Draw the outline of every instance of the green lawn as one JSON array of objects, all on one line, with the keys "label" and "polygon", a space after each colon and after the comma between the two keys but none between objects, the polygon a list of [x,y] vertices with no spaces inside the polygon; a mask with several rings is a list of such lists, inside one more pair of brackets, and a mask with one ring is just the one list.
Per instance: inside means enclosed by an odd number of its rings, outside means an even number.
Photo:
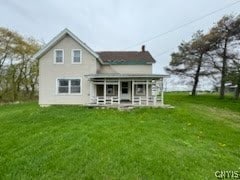
[{"label": "green lawn", "polygon": [[114,109],[89,109],[77,106],[54,106],[47,108],[41,108],[35,103],[30,103],[0,106],[0,179],[31,179],[35,178],[50,179],[77,179],[81,178],[92,179],[146,179],[151,178],[160,179],[215,179],[214,172],[218,170],[227,170],[240,171],[240,101],[235,101],[230,98],[222,100],[213,95],[201,95],[197,97],[191,97],[186,94],[167,94],[165,99],[168,104],[174,105],[176,109],[144,108],[121,112]]}]

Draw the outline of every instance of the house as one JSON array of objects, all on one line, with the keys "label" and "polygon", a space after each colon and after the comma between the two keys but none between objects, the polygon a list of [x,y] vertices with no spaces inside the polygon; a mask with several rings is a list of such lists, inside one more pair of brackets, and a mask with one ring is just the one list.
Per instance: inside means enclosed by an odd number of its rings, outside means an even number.
[{"label": "house", "polygon": [[152,74],[152,66],[155,62],[155,61],[149,52],[145,50],[145,46],[142,46],[141,51],[123,51],[115,52],[111,51],[95,52],[70,31],[68,29],[64,29],[44,47],[34,55],[34,58],[39,60],[39,104],[42,106],[46,106],[56,104],[77,104],[86,105],[109,106],[118,106],[122,104],[154,106],[157,105],[163,105],[163,80],[167,75]]},{"label": "house", "polygon": [[[232,84],[234,83],[228,82],[226,83],[225,84],[225,93],[235,93],[237,89],[237,85]],[[213,88],[217,91],[216,92],[220,93],[220,90],[221,86],[222,85],[218,84]]]}]

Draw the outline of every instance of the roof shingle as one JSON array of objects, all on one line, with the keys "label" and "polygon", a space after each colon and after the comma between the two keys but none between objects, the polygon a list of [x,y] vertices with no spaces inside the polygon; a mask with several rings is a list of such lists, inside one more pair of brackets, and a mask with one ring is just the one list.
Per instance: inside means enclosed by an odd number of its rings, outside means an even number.
[{"label": "roof shingle", "polygon": [[148,64],[155,63],[155,61],[154,59],[148,51],[127,51],[103,51],[101,52],[96,52],[100,57],[103,62],[109,64]]}]

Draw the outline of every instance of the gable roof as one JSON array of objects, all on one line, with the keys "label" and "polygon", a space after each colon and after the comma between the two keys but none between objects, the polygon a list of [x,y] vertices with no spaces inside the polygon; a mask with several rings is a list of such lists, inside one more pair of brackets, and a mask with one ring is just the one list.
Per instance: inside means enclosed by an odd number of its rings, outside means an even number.
[{"label": "gable roof", "polygon": [[54,46],[60,41],[68,35],[72,38],[78,43],[82,46],[98,60],[101,64],[105,64],[110,65],[108,64],[115,65],[113,64],[120,65],[126,65],[130,64],[134,65],[139,64],[151,64],[156,62],[155,60],[148,51],[106,51],[96,52],[94,51],[69,30],[66,28],[62,31],[56,36],[48,43],[33,56],[33,59],[38,59],[42,57],[45,54]]},{"label": "gable roof", "polygon": [[66,28],[62,31],[56,36],[48,43],[33,56],[33,59],[38,59],[40,58],[45,54],[55,45],[67,35],[69,35],[71,37],[82,46],[90,53],[95,57],[101,62],[101,59],[99,59],[99,55],[95,52],[83,42],[75,35],[69,30]]},{"label": "gable roof", "polygon": [[151,64],[156,62],[149,52],[147,51],[103,51],[101,52],[97,52],[99,55],[102,61],[107,64]]}]

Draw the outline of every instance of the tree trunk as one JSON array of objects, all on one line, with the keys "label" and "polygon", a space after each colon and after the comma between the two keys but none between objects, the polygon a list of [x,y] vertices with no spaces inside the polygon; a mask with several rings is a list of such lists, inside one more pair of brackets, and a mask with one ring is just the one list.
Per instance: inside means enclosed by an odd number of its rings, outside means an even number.
[{"label": "tree trunk", "polygon": [[29,89],[28,85],[25,85],[25,91],[28,96],[29,94]]},{"label": "tree trunk", "polygon": [[18,86],[17,88],[17,83],[15,79],[16,79],[15,74],[16,76],[16,71],[15,66],[14,68],[11,62],[11,65],[13,69],[11,73],[12,73],[11,78],[11,84],[12,96],[12,100],[13,102],[17,100],[18,96],[17,90]]},{"label": "tree trunk", "polygon": [[198,66],[197,69],[194,79],[194,83],[192,91],[192,96],[196,96],[197,84],[198,86],[200,72],[202,63],[202,56],[203,56],[202,54],[199,58]]},{"label": "tree trunk", "polygon": [[35,85],[33,84],[32,83],[31,88],[30,99],[33,99],[35,94]]},{"label": "tree trunk", "polygon": [[235,99],[238,100],[240,95],[240,82],[239,82],[236,88],[235,95]]},{"label": "tree trunk", "polygon": [[12,87],[12,101],[15,102],[18,98],[17,89],[16,84],[13,84]]},{"label": "tree trunk", "polygon": [[227,72],[227,47],[228,39],[226,39],[224,43],[224,46],[222,58],[223,63],[222,61],[221,77],[221,81],[220,94],[220,98],[224,98],[225,94],[225,87]]}]

